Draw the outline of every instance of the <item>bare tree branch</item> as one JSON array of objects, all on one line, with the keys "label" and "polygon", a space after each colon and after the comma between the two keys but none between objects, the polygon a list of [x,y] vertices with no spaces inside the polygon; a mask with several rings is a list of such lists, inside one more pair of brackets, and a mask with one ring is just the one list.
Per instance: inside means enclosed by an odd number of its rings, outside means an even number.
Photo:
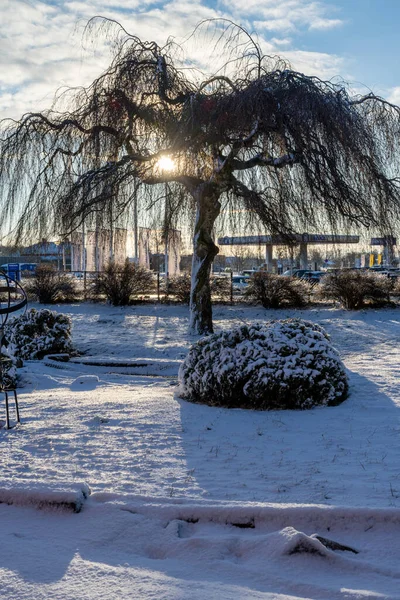
[{"label": "bare tree branch", "polygon": [[270,157],[266,158],[261,155],[257,155],[247,160],[239,161],[241,160],[233,159],[230,163],[231,167],[233,171],[246,170],[255,167],[268,167],[283,168],[287,166],[292,166],[300,161],[300,156],[296,155],[296,153],[290,153],[276,158]]}]

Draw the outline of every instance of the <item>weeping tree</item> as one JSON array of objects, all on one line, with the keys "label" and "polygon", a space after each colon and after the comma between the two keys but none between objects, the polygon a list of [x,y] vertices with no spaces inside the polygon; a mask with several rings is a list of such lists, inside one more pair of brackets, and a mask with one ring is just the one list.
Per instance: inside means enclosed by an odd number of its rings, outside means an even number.
[{"label": "weeping tree", "polygon": [[[16,242],[28,232],[49,233],[49,228],[65,236],[81,227],[83,222],[113,221],[131,209],[133,202],[155,202],[167,183],[171,192],[175,216],[193,206],[195,210],[191,296],[191,332],[208,333],[213,331],[209,275],[218,248],[213,239],[214,226],[221,212],[239,215],[246,224],[258,223],[265,232],[290,236],[300,228],[352,226],[374,227],[385,233],[391,232],[399,211],[400,187],[398,168],[399,134],[399,108],[370,93],[364,96],[352,96],[344,83],[332,83],[294,71],[283,60],[263,55],[260,45],[242,28],[224,19],[200,24],[192,39],[203,29],[210,37],[207,46],[215,56],[206,69],[194,68],[172,40],[163,47],[131,35],[116,23],[97,18],[89,22],[89,32],[108,24],[116,42],[110,67],[87,88],[62,92],[48,111],[26,114],[18,121],[3,121],[0,163],[2,221],[15,219]],[[224,56],[224,65],[216,64],[218,56]]]}]

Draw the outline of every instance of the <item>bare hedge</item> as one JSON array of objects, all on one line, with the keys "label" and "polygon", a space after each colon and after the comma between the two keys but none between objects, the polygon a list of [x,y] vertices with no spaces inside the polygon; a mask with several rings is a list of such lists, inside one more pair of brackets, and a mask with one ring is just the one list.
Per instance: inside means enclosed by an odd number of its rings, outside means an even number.
[{"label": "bare hedge", "polygon": [[42,304],[49,304],[61,302],[73,301],[77,296],[77,290],[74,282],[68,274],[58,272],[53,265],[39,264],[36,268],[34,276],[29,279],[24,286],[28,296],[38,300]]},{"label": "bare hedge", "polygon": [[93,299],[98,299],[105,296],[110,303],[115,306],[124,306],[136,301],[142,297],[154,291],[155,284],[152,272],[140,265],[127,261],[122,266],[114,262],[110,262],[102,273],[98,274],[91,287],[90,294]]},{"label": "bare hedge", "polygon": [[321,298],[338,301],[342,304],[344,308],[354,310],[360,309],[367,305],[376,305],[381,306],[390,303],[390,296],[392,285],[388,278],[378,274],[366,271],[350,270],[346,271],[339,271],[325,275],[321,282],[318,295]]},{"label": "bare hedge", "polygon": [[[184,274],[170,277],[168,285],[168,296],[172,296],[179,302],[188,305],[190,301],[191,281],[191,275],[185,272]],[[213,277],[210,281],[210,285],[212,298],[216,301],[227,302],[230,300],[231,279],[227,277]]]},{"label": "bare hedge", "polygon": [[265,308],[278,308],[285,306],[301,307],[306,305],[309,299],[310,291],[310,286],[305,282],[293,277],[289,277],[261,271],[256,273],[249,279],[249,285],[245,293],[246,297],[251,300],[261,304]]}]

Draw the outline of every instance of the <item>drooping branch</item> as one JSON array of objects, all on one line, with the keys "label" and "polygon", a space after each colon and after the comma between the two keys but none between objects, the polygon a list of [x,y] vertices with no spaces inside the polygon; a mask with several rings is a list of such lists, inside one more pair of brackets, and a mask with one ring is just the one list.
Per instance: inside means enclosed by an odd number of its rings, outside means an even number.
[{"label": "drooping branch", "polygon": [[212,84],[217,83],[225,83],[235,92],[239,91],[238,90],[238,89],[234,82],[229,79],[229,78],[225,76],[219,75],[220,76],[215,76],[203,82],[199,87],[197,91],[197,93],[201,93],[204,88],[206,88]]},{"label": "drooping branch", "polygon": [[289,241],[294,232],[291,226],[290,221],[286,215],[280,213],[278,206],[275,202],[266,202],[266,197],[268,197],[268,193],[249,188],[245,183],[239,180],[232,175],[230,179],[233,193],[242,200],[244,206],[249,212],[256,215],[259,220],[270,233],[274,234],[287,235]]},{"label": "drooping branch", "polygon": [[177,173],[166,173],[161,176],[150,176],[145,178],[144,181],[147,185],[153,185],[169,183],[174,182],[183,185],[186,189],[192,193],[203,183],[201,179],[184,175],[181,175]]},{"label": "drooping branch", "polygon": [[245,160],[232,159],[230,165],[233,171],[247,170],[256,167],[268,167],[283,168],[287,166],[291,166],[299,162],[301,157],[294,152],[280,156],[275,158],[271,157],[265,157],[259,154],[249,159]]},{"label": "drooping branch", "polygon": [[90,136],[96,136],[101,133],[109,134],[115,137],[121,143],[121,132],[109,125],[94,124],[92,127],[86,128],[76,119],[67,118],[57,122],[50,119],[44,114],[38,113],[31,113],[24,116],[21,122],[22,127],[18,127],[14,133],[11,133],[11,137],[15,136],[17,137],[23,134],[24,130],[28,131],[35,131],[39,133],[47,131],[41,127],[44,126],[50,131],[62,132],[67,129],[75,129],[81,133]]}]

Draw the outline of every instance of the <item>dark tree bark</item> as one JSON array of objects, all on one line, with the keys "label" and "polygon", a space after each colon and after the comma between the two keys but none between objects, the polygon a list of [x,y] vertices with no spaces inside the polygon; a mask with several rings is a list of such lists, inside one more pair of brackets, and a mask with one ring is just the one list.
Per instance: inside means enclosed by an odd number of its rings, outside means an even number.
[{"label": "dark tree bark", "polygon": [[221,205],[219,201],[220,192],[216,186],[204,184],[197,188],[193,195],[196,201],[196,220],[194,232],[193,244],[192,279],[190,306],[190,333],[208,334],[213,332],[212,309],[210,283],[210,275],[213,261],[219,250],[213,240],[213,230],[215,222],[220,212]]}]

